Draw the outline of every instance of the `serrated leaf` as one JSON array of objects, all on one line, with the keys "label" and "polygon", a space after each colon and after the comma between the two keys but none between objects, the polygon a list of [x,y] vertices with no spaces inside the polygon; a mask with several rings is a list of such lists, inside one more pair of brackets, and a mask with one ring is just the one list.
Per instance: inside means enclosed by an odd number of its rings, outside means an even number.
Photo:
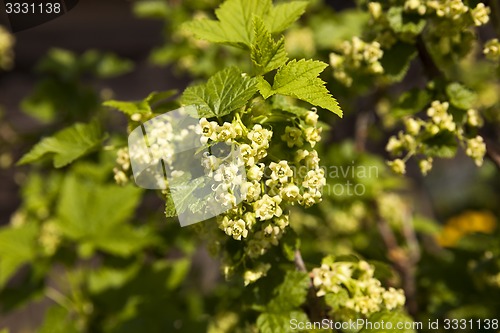
[{"label": "serrated leaf", "polygon": [[197,108],[199,117],[221,117],[230,113],[235,110],[245,106],[257,91],[257,83],[255,79],[243,75],[237,67],[229,67],[217,73],[209,79],[206,84],[196,86],[188,87],[184,92],[181,99],[183,104],[188,105],[193,105]]},{"label": "serrated leaf", "polygon": [[251,44],[253,33],[253,25],[252,20],[254,16],[262,17],[272,7],[271,0],[226,0],[215,12],[216,16],[218,20],[201,19],[184,23],[181,28],[190,32],[199,38],[215,43],[222,43],[245,48],[249,48]]},{"label": "serrated leaf", "polygon": [[175,206],[175,204],[171,195],[168,191],[165,195],[165,210],[164,212],[166,217],[168,218],[177,216],[177,212]]},{"label": "serrated leaf", "polygon": [[257,69],[257,74],[264,74],[278,68],[284,64],[288,59],[284,45],[284,40],[283,36],[278,42],[275,42],[272,36],[266,27],[263,21],[258,17],[254,17],[254,26],[255,36],[251,48],[251,58]]},{"label": "serrated leaf", "polygon": [[127,115],[131,116],[135,114],[150,115],[153,111],[153,106],[158,103],[167,99],[175,95],[178,92],[175,90],[167,90],[169,91],[156,92],[156,91],[149,94],[144,100],[134,101],[127,101],[109,100],[104,102],[103,105],[104,106],[116,109],[122,112]]},{"label": "serrated leaf", "polygon": [[308,1],[290,1],[292,2],[283,3],[276,6],[271,7],[267,15],[265,15],[264,20],[265,24],[272,33],[276,33],[284,31],[286,29],[293,23],[304,13],[306,8],[308,4]]},{"label": "serrated leaf", "polygon": [[181,29],[188,31],[197,37],[215,43],[221,43],[248,49],[251,47],[254,34],[252,18],[257,17],[262,18],[269,31],[273,33],[281,32],[287,28],[303,14],[308,3],[307,1],[294,1],[273,6],[271,0],[226,0],[215,12],[217,20],[204,19],[187,22],[182,25]]},{"label": "serrated leaf", "polygon": [[0,228],[0,289],[7,281],[20,267],[22,265],[35,259],[36,255],[35,245],[38,232],[38,227],[33,223],[29,223],[17,228],[7,227]]},{"label": "serrated leaf", "polygon": [[477,94],[470,90],[460,83],[455,82],[449,84],[446,88],[446,93],[452,105],[460,109],[467,110],[473,108],[476,102],[477,98]]},{"label": "serrated leaf", "polygon": [[282,284],[274,290],[275,296],[268,305],[268,309],[272,312],[282,312],[295,309],[305,302],[310,283],[310,279],[307,273],[296,271],[288,271]]},{"label": "serrated leaf", "polygon": [[193,194],[197,188],[201,187],[204,181],[204,177],[199,177],[183,183],[178,184],[174,187],[170,189],[172,191],[173,195],[176,199],[175,204],[176,215],[183,213],[190,208],[190,205],[194,202],[195,198],[193,198]]},{"label": "serrated leaf", "polygon": [[256,323],[258,328],[261,333],[289,333],[296,332],[290,323],[293,321],[297,323],[305,323],[309,320],[306,314],[301,311],[294,311],[287,313],[264,313],[260,314],[258,318]]},{"label": "serrated leaf", "polygon": [[[416,330],[412,328],[406,328],[408,327],[412,327],[413,320],[409,316],[402,312],[397,310],[391,311],[384,311],[377,313],[373,314],[368,320],[370,322],[377,325],[365,325],[366,327],[362,329],[359,333],[378,333],[384,333],[388,331],[388,323],[391,323],[393,328],[398,327],[397,331],[401,333],[416,333]],[[381,321],[385,323],[385,325],[380,325]],[[402,325],[403,328],[400,329],[398,325]]]},{"label": "serrated leaf", "polygon": [[93,122],[88,124],[81,123],[77,123],[70,127],[57,132],[54,136],[43,139],[31,149],[28,153],[24,155],[18,163],[20,165],[34,162],[46,156],[52,156],[54,167],[58,168],[62,167],[87,154],[95,150],[100,145],[104,138],[98,123]]},{"label": "serrated leaf", "polygon": [[149,106],[146,101],[128,101],[108,100],[103,103],[103,106],[109,107],[120,111],[130,116],[134,114],[141,114],[148,115],[152,112]]},{"label": "serrated leaf", "polygon": [[294,60],[279,68],[274,80],[272,87],[263,79],[259,79],[259,90],[265,99],[275,94],[280,94],[294,97],[307,102],[313,105],[329,110],[342,117],[342,112],[336,100],[330,94],[325,86],[325,82],[317,76],[329,65],[320,61],[308,60],[303,59],[298,61]]}]

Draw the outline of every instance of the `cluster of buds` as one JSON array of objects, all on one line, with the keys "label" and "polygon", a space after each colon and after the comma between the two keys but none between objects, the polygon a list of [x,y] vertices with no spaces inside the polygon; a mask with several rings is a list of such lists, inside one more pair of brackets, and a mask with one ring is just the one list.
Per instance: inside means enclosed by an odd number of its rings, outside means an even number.
[{"label": "cluster of buds", "polygon": [[464,147],[467,155],[473,158],[475,164],[481,167],[486,150],[486,147],[483,139],[479,136],[472,138],[465,137],[465,127],[477,128],[483,126],[483,120],[477,110],[473,109],[468,110],[460,123],[456,122],[448,111],[449,107],[449,102],[433,101],[428,109],[426,113],[429,118],[426,120],[410,117],[404,119],[405,131],[400,131],[397,135],[390,138],[386,146],[386,150],[393,155],[397,156],[406,151],[406,156],[388,162],[388,164],[396,173],[405,174],[406,170],[406,161],[411,157],[418,154],[426,155],[427,156],[419,161],[419,166],[421,171],[425,176],[432,168],[433,159],[431,155],[432,149],[425,141],[428,139],[444,133],[452,133],[457,141]]},{"label": "cluster of buds", "polygon": [[396,308],[403,306],[405,302],[405,297],[403,291],[392,287],[387,289],[383,287],[380,281],[374,277],[374,267],[365,261],[353,262],[336,262],[330,258],[324,258],[321,267],[312,269],[313,283],[317,291],[317,296],[321,297],[330,294],[338,295],[342,292],[348,292],[349,298],[339,298],[339,309],[346,309],[368,317],[372,314],[386,309],[390,311]]},{"label": "cluster of buds", "polygon": [[491,60],[496,61],[500,60],[500,44],[499,39],[495,38],[486,42],[483,52],[486,57],[487,58]]},{"label": "cluster of buds", "polygon": [[364,41],[357,37],[353,37],[351,41],[346,41],[341,44],[340,54],[332,53],[330,55],[330,64],[333,69],[333,75],[337,80],[346,86],[351,86],[353,82],[351,72],[361,72],[370,75],[377,75],[382,74],[384,70],[380,62],[383,55],[383,52],[379,43],[375,41],[370,43]]}]

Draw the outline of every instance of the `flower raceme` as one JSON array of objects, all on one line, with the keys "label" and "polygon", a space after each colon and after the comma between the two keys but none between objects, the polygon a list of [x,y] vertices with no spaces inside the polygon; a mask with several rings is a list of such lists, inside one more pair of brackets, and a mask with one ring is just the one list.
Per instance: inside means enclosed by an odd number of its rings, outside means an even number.
[{"label": "flower raceme", "polygon": [[[239,149],[245,169],[246,179],[236,174],[238,168],[234,168],[234,172],[214,171],[222,162],[219,157],[209,154],[203,156],[203,164],[209,172],[213,172],[214,180],[218,182],[227,181],[224,190],[230,189],[232,184],[240,186],[242,202],[233,206],[217,218],[218,227],[235,240],[245,242],[245,252],[248,257],[255,258],[263,254],[273,245],[277,245],[289,224],[287,206],[296,204],[309,207],[321,201],[321,190],[326,183],[324,170],[320,169],[318,153],[312,148],[320,139],[321,130],[318,126],[318,117],[314,109],[304,113],[297,121],[282,127],[275,123],[255,123],[245,114],[235,116],[231,122],[226,121],[221,124],[215,121],[204,118],[200,119],[197,131],[201,136],[201,142],[210,145],[217,143],[230,143],[236,145]],[[234,198],[223,198],[226,202],[235,202]],[[285,147],[295,149],[282,149]]]}]

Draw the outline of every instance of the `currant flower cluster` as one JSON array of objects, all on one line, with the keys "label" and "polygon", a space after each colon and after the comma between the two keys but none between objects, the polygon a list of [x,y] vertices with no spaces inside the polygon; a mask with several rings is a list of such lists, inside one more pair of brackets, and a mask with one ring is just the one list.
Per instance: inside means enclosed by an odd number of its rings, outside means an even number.
[{"label": "currant flower cluster", "polygon": [[[245,172],[243,177],[235,166],[231,169],[219,167],[221,160],[212,154],[206,154],[203,158],[203,164],[208,175],[225,184],[221,186],[226,190],[229,186],[238,185],[242,201],[238,205],[236,191],[224,191],[223,195],[215,197],[223,205],[231,205],[230,209],[217,217],[218,228],[235,240],[245,242],[245,254],[252,259],[261,256],[272,246],[278,244],[289,223],[289,216],[286,206],[298,204],[307,208],[321,201],[321,190],[326,183],[324,170],[320,168],[318,153],[313,148],[321,138],[321,129],[317,126],[318,116],[315,110],[306,113],[298,123],[290,124],[276,130],[269,126],[251,122],[251,118],[246,119],[236,115],[232,121],[221,124],[204,118],[200,119],[197,131],[201,134],[202,143],[210,145],[224,143],[238,146]],[[248,278],[262,275],[249,270]]]},{"label": "currant flower cluster", "polygon": [[[484,3],[480,2],[473,8],[469,7],[460,0],[447,0],[443,1],[432,0],[427,2],[426,5],[428,10],[435,13],[439,17],[448,19],[454,21],[472,20],[475,26],[480,26],[486,24],[489,20],[490,9]],[[410,0],[406,2],[412,1]]]},{"label": "currant flower cluster", "polygon": [[130,158],[127,146],[117,150],[115,163],[117,165],[113,168],[114,178],[115,182],[120,185],[124,185],[128,183],[130,179]]},{"label": "currant flower cluster", "polygon": [[433,155],[432,147],[425,141],[438,135],[451,133],[460,144],[464,147],[466,154],[472,158],[477,166],[481,166],[486,152],[486,147],[483,138],[479,135],[471,138],[465,137],[466,128],[477,128],[483,126],[483,120],[478,111],[474,109],[469,109],[460,123],[455,121],[452,115],[448,112],[449,106],[449,102],[443,102],[436,100],[431,103],[431,106],[427,110],[428,120],[410,117],[404,118],[405,131],[400,131],[397,135],[390,138],[386,146],[386,150],[394,156],[400,156],[406,151],[406,156],[388,162],[388,164],[396,173],[405,174],[406,170],[406,163],[410,157],[420,154],[428,156],[419,161],[419,166],[422,173],[426,174],[432,169]]},{"label": "currant flower cluster", "polygon": [[375,75],[382,74],[384,70],[380,62],[383,55],[383,52],[379,43],[375,41],[370,43],[362,40],[358,37],[353,37],[351,41],[344,41],[341,45],[341,54],[331,53],[330,56],[330,65],[332,66],[334,78],[349,88],[353,84],[352,72],[361,72],[370,75]]},{"label": "currant flower cluster", "polygon": [[391,310],[405,305],[405,297],[402,290],[391,287],[387,289],[383,287],[380,281],[374,277],[374,267],[365,261],[353,262],[336,262],[330,258],[326,258],[320,267],[312,269],[313,284],[317,290],[317,296],[321,297],[330,294],[336,295],[347,292],[350,297],[346,298],[337,297],[340,302],[339,309],[346,309],[367,316],[386,309]]},{"label": "currant flower cluster", "polygon": [[0,26],[0,69],[8,69],[12,66],[12,62],[13,58],[12,49],[14,45],[14,38],[4,27]]},{"label": "currant flower cluster", "polygon": [[[422,33],[424,26],[428,27],[425,34],[426,40],[438,47],[443,55],[450,55],[453,50],[462,53],[468,53],[471,40],[470,28],[484,25],[489,22],[490,8],[480,1],[475,7],[470,7],[461,0],[401,0],[398,6],[384,4],[380,2],[369,2],[368,9],[372,19],[369,34],[382,45],[383,49],[390,48],[399,40],[409,43],[414,43],[417,36]],[[406,22],[403,14],[420,16],[420,21],[411,19]],[[431,23],[426,25],[424,19]]]},{"label": "currant flower cluster", "polygon": [[499,39],[495,38],[486,42],[483,51],[483,55],[484,53],[485,57],[491,60],[496,61],[500,60],[500,44]]}]

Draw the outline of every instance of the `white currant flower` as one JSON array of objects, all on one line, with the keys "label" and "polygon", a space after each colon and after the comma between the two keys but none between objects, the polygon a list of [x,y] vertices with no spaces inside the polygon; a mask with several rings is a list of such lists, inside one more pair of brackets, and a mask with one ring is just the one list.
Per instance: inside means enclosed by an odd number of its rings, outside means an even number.
[{"label": "white currant flower", "polygon": [[235,221],[233,220],[228,220],[227,225],[228,226],[225,226],[224,230],[226,234],[233,237],[233,239],[237,240],[241,240],[242,237],[245,238],[248,236],[248,230],[246,229],[246,225],[244,220],[243,219],[239,219]]},{"label": "white currant flower", "polygon": [[313,151],[309,151],[309,153],[305,158],[305,163],[307,167],[311,169],[315,169],[319,167],[319,163],[320,161],[318,153],[316,150],[311,150]]},{"label": "white currant flower", "polygon": [[256,223],[256,218],[255,213],[252,212],[248,212],[243,215],[243,218],[246,224],[248,229],[251,229]]},{"label": "white currant flower", "polygon": [[284,230],[289,224],[289,215],[285,214],[284,214],[279,217],[275,217],[273,220],[274,224],[278,226],[281,230]]},{"label": "white currant flower", "polygon": [[196,133],[201,135],[201,136],[200,140],[202,144],[206,144],[207,143],[209,139],[213,141],[217,139],[217,133],[218,125],[215,121],[209,122],[206,118],[202,118],[199,120],[199,124],[200,125],[195,128]]},{"label": "white currant flower", "polygon": [[280,193],[280,194],[285,200],[290,201],[296,201],[300,199],[300,190],[298,186],[294,184],[289,184],[281,188]]},{"label": "white currant flower", "polygon": [[305,117],[305,123],[310,126],[316,126],[319,118],[319,115],[314,111],[308,111]]},{"label": "white currant flower", "polygon": [[266,276],[267,272],[271,267],[271,265],[269,264],[264,264],[260,263],[255,269],[245,271],[244,276],[244,282],[245,286],[255,282],[261,278],[261,277]]},{"label": "white currant flower", "polygon": [[311,145],[312,147],[316,146],[314,145],[321,140],[321,134],[322,130],[321,128],[311,127],[307,127],[304,132],[306,139]]},{"label": "white currant flower", "polygon": [[278,163],[272,162],[271,162],[269,166],[271,171],[272,171],[271,175],[271,179],[276,181],[277,180],[282,183],[287,183],[289,179],[289,178],[293,177],[293,171],[286,160],[283,160]]},{"label": "white currant flower", "polygon": [[260,124],[256,124],[248,134],[247,137],[252,142],[251,145],[256,148],[268,148],[269,146],[269,140],[272,136],[272,132],[269,130],[263,128]]},{"label": "white currant flower", "polygon": [[303,187],[312,189],[316,190],[320,189],[326,184],[326,180],[324,174],[324,170],[322,169],[314,169],[316,170],[312,170],[308,171],[302,183]]},{"label": "white currant flower", "polygon": [[295,152],[295,157],[294,159],[295,163],[298,163],[305,159],[309,154],[309,151],[301,149],[300,149]]},{"label": "white currant flower", "polygon": [[286,142],[288,147],[290,148],[294,146],[300,147],[303,146],[302,131],[298,128],[294,127],[286,126],[285,130],[285,134],[281,135],[281,139]]},{"label": "white currant flower", "polygon": [[257,153],[256,149],[251,146],[247,144],[242,144],[239,146],[241,155],[244,161],[247,166],[253,166],[255,163],[255,157]]},{"label": "white currant flower", "polygon": [[265,166],[262,162],[258,164],[253,165],[247,170],[246,174],[248,179],[251,180],[256,181],[260,181],[262,178],[264,174],[264,170]]},{"label": "white currant flower", "polygon": [[256,216],[261,220],[269,220],[275,216],[277,217],[281,216],[283,212],[280,206],[281,201],[282,201],[281,197],[277,196],[270,197],[269,195],[265,194],[262,198],[254,203],[254,209]]},{"label": "white currant flower", "polygon": [[471,15],[476,26],[479,26],[487,24],[489,20],[490,8],[485,6],[484,3],[478,3],[475,8],[471,10]]},{"label": "white currant flower", "polygon": [[401,159],[395,159],[395,160],[387,162],[388,166],[396,173],[401,174],[405,174],[406,172],[406,167],[405,162]]},{"label": "white currant flower", "polygon": [[255,181],[251,182],[245,182],[241,185],[240,189],[243,200],[245,200],[249,202],[252,202],[258,199],[261,193],[261,185],[258,181]]},{"label": "white currant flower", "polygon": [[231,142],[233,139],[237,137],[237,133],[232,123],[225,122],[221,127],[219,127],[217,136],[217,140],[221,142]]},{"label": "white currant flower", "polygon": [[484,142],[484,139],[480,136],[475,136],[477,137],[467,140],[466,154],[474,159],[475,163],[477,166],[481,166],[483,163],[484,156],[486,152],[486,146]]}]

